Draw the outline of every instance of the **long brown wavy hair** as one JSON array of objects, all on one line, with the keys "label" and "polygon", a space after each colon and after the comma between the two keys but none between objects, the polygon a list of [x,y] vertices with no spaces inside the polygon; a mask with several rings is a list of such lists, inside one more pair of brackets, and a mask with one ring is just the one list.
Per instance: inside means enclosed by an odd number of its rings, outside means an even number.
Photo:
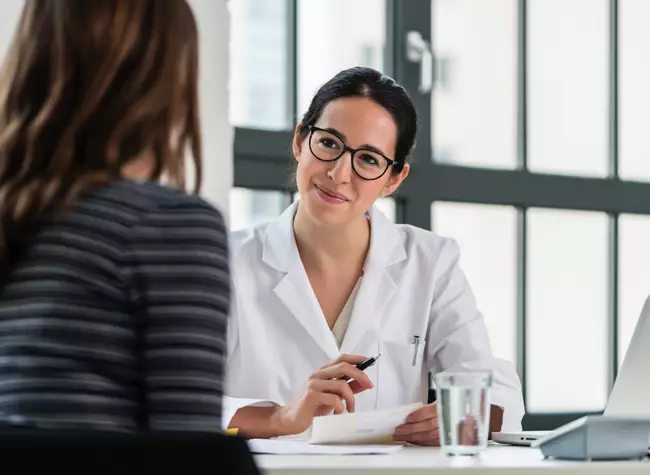
[{"label": "long brown wavy hair", "polygon": [[144,156],[151,160],[150,180],[163,179],[172,186],[185,188],[185,157],[188,150],[193,158],[195,192],[199,191],[201,180],[201,140],[197,101],[198,51],[197,29],[191,9],[185,0],[27,0],[0,74],[0,279],[42,223],[74,202],[85,192],[121,179],[124,165]]}]

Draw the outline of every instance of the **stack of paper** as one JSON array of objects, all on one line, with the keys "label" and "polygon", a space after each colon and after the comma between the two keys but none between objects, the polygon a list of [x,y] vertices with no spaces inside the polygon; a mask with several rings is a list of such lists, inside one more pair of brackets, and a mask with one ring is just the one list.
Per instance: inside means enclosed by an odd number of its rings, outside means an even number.
[{"label": "stack of paper", "polygon": [[392,442],[392,435],[396,427],[404,423],[407,416],[422,405],[421,403],[412,404],[385,409],[372,411],[349,413],[320,417],[314,419],[310,443],[319,444],[384,444]]},{"label": "stack of paper", "polygon": [[282,440],[253,439],[248,442],[252,453],[263,454],[296,455],[347,455],[370,454],[387,454],[396,452],[403,446],[399,445],[317,445],[302,441]]},{"label": "stack of paper", "polygon": [[392,438],[395,428],[403,423],[408,415],[423,404],[418,403],[381,410],[333,415],[315,418],[311,431],[311,438],[307,432],[297,437],[287,437],[273,440],[255,439],[249,441],[249,445],[253,453],[276,454],[328,454],[332,455],[369,454],[385,454],[394,453],[404,445],[393,442]]}]

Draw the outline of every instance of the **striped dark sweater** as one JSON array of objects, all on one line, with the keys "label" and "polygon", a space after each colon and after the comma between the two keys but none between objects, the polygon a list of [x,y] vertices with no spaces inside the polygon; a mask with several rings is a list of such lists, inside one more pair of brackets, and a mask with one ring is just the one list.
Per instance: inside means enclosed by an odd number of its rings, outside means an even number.
[{"label": "striped dark sweater", "polygon": [[219,212],[199,198],[154,184],[123,181],[84,196],[71,211],[44,226],[0,293],[0,423],[62,429],[89,429],[127,431],[148,428],[155,430],[220,431],[222,386],[230,290],[226,230]]}]

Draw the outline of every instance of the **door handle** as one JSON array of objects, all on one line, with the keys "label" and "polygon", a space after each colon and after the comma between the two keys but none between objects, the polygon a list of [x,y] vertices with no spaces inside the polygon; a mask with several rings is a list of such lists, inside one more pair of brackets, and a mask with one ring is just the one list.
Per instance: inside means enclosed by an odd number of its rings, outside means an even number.
[{"label": "door handle", "polygon": [[433,54],[430,42],[426,41],[420,32],[416,31],[408,31],[406,39],[406,56],[409,61],[420,65],[420,72],[419,85],[418,89],[420,93],[426,94],[431,92],[433,83]]}]

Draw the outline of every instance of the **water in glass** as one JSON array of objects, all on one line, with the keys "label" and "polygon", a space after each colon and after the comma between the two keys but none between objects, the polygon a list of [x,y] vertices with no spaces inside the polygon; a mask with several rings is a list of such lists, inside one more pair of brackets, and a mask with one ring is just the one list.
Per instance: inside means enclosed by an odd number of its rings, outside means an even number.
[{"label": "water in glass", "polygon": [[440,433],[440,442],[443,452],[448,455],[474,455],[478,454],[487,447],[490,413],[492,374],[487,371],[468,371],[464,372],[445,372],[435,375],[435,382],[437,394],[438,418]]}]

